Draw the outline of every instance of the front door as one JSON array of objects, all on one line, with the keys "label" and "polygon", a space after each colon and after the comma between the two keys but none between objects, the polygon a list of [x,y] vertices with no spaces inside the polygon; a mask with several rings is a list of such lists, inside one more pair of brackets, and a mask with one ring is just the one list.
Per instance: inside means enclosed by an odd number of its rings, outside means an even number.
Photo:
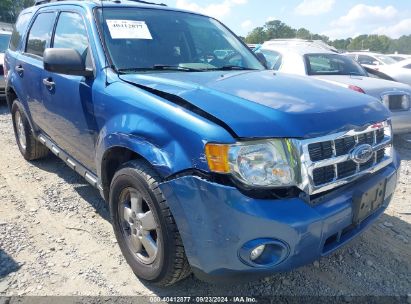
[{"label": "front door", "polygon": [[[44,106],[48,119],[47,133],[58,146],[91,171],[96,173],[94,160],[95,150],[95,143],[97,130],[93,113],[93,104],[92,87],[95,79],[78,76],[72,76],[43,71],[43,85]],[[53,48],[68,48],[77,50],[86,62],[89,67],[92,68],[91,52],[86,28],[83,19],[79,13],[75,12],[63,12],[59,14],[52,45]]]}]

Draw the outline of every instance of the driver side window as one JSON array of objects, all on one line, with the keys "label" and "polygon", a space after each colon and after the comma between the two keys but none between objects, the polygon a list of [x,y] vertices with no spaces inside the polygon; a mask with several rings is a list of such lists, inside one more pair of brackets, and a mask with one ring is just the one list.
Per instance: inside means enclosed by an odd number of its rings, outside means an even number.
[{"label": "driver side window", "polygon": [[[196,48],[198,54],[204,62],[202,63],[222,62],[228,58],[232,58],[236,53],[231,44],[226,40],[221,37],[218,33],[211,30],[209,31],[205,31],[201,28],[197,28],[193,27],[191,30],[191,36],[193,40],[194,47]],[[204,41],[208,41],[208,44],[204,43]],[[234,62],[229,62],[232,64],[237,64]],[[207,46],[206,50],[203,46]],[[225,64],[229,64],[226,61]],[[203,47],[202,49],[199,47]]]},{"label": "driver side window", "polygon": [[90,68],[92,64],[87,33],[84,23],[81,16],[76,13],[66,12],[62,12],[59,17],[58,22],[55,33],[53,44],[53,48],[68,48],[77,50],[82,57],[85,62],[87,67]]}]

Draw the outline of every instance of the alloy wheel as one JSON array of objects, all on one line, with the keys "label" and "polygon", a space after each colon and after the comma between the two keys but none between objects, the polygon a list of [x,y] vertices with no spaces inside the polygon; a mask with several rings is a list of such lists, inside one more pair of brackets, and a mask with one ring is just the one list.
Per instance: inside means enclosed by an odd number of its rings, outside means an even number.
[{"label": "alloy wheel", "polygon": [[21,115],[19,111],[17,111],[15,115],[16,131],[18,140],[23,150],[26,150],[27,141],[25,132],[24,125]]},{"label": "alloy wheel", "polygon": [[159,236],[158,226],[149,205],[145,200],[140,192],[132,188],[128,188],[122,191],[120,198],[119,211],[119,218],[122,229],[122,233],[126,240],[129,249],[141,263],[148,265],[153,263],[157,257]]}]

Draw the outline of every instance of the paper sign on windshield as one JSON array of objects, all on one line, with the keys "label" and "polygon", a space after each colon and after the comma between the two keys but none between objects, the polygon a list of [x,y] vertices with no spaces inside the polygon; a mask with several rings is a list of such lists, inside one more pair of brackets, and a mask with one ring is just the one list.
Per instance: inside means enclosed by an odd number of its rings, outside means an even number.
[{"label": "paper sign on windshield", "polygon": [[144,21],[122,20],[106,20],[112,39],[143,39],[152,40],[152,37],[147,25]]}]

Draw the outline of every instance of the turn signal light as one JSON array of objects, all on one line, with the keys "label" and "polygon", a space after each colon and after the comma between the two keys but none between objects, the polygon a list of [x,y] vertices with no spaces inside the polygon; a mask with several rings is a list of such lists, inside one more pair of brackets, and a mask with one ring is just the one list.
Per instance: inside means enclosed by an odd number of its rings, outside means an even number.
[{"label": "turn signal light", "polygon": [[208,165],[211,171],[219,173],[229,173],[230,169],[228,159],[229,145],[217,144],[206,144],[205,149]]}]

